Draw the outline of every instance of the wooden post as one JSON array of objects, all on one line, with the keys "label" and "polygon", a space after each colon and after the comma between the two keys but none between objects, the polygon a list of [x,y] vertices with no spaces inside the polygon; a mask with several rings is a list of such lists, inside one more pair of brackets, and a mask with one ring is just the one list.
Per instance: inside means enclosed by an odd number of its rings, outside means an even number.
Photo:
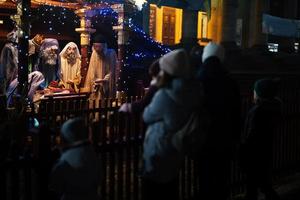
[{"label": "wooden post", "polygon": [[235,48],[236,46],[235,40],[236,38],[236,29],[237,13],[238,1],[236,0],[223,0],[223,4],[222,21],[222,26],[221,43],[224,47],[229,48]]},{"label": "wooden post", "polygon": [[123,91],[124,89],[121,83],[122,83],[124,78],[123,73],[124,64],[125,50],[126,44],[128,40],[129,36],[129,32],[128,27],[123,23],[126,21],[128,12],[132,9],[131,5],[124,3],[126,4],[116,4],[112,5],[112,7],[118,14],[118,24],[115,26],[113,26],[113,31],[114,29],[117,33],[118,37],[118,61],[115,78],[117,87],[117,91]]},{"label": "wooden post", "polygon": [[182,35],[181,42],[188,50],[192,48],[193,46],[197,44],[198,41],[197,36],[198,18],[198,11],[196,10],[189,10],[185,9],[183,10],[182,31]]},{"label": "wooden post", "polygon": [[149,26],[150,10],[150,4],[148,3],[146,4],[144,4],[142,11],[143,25],[143,29],[145,33],[149,34]]},{"label": "wooden post", "polygon": [[75,31],[79,33],[80,33],[80,38],[81,38],[80,42],[81,48],[80,47],[81,53],[81,74],[83,78],[82,79],[81,83],[83,84],[85,80],[87,73],[89,62],[89,54],[90,38],[90,34],[95,32],[96,30],[92,28],[91,27],[91,23],[90,18],[96,13],[88,7],[84,7],[86,8],[79,9],[74,12],[80,17],[80,28],[76,28]]},{"label": "wooden post", "polygon": [[18,82],[19,80],[18,89],[18,94],[19,94],[23,97],[27,96],[28,90],[28,44],[29,34],[30,36],[29,28],[30,24],[29,21],[31,2],[30,0],[23,0],[17,3],[17,14],[11,17],[16,23],[17,24],[18,32],[18,40],[19,38],[18,45]]},{"label": "wooden post", "polygon": [[249,26],[250,24],[249,39],[249,47],[251,47],[259,50],[267,50],[267,35],[262,33],[262,17],[263,13],[267,13],[269,9],[269,1],[267,0],[263,1],[257,0],[252,0],[250,4],[250,9],[251,7],[250,13]]}]

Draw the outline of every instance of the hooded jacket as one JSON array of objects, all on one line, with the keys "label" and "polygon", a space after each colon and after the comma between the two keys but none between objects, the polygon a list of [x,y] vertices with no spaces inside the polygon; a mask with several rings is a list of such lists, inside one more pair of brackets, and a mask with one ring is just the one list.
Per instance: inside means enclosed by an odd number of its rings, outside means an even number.
[{"label": "hooded jacket", "polygon": [[239,89],[237,84],[235,80],[230,76],[229,72],[225,69],[220,61],[215,55],[211,57],[207,58],[197,73],[197,79],[203,83],[204,95],[205,96],[204,105],[207,110],[210,114],[211,125],[209,131],[207,139],[205,148],[207,153],[211,153],[214,152],[218,155],[230,153],[235,144],[240,141],[241,123],[241,99]]},{"label": "hooded jacket", "polygon": [[61,200],[95,200],[99,199],[97,192],[97,188],[99,185],[101,180],[99,164],[96,154],[91,144],[82,144],[64,151],[59,160],[53,168],[51,175],[50,184],[50,190],[54,191],[61,196]]},{"label": "hooded jacket", "polygon": [[166,87],[159,89],[154,96],[150,104],[145,109],[143,115],[143,119],[148,126],[144,142],[144,152],[143,156],[144,160],[145,176],[158,182],[167,182],[175,179],[178,174],[183,156],[181,153],[176,151],[171,142],[172,137],[184,124],[188,119],[192,112],[200,106],[202,97],[201,94],[202,88],[200,82],[193,80],[177,79],[173,79],[170,84]]},{"label": "hooded jacket", "polygon": [[84,120],[81,118],[74,118],[67,121],[62,125],[61,130],[61,135],[63,140],[68,148],[62,154],[57,164],[53,168],[51,175],[50,184],[50,189],[54,191],[61,196],[61,200],[95,200],[99,199],[97,193],[101,180],[101,171],[99,161],[97,156],[94,150],[92,145],[88,140],[88,133],[87,128],[84,124]]},{"label": "hooded jacket", "polygon": [[272,157],[273,141],[274,135],[280,121],[281,117],[281,103],[278,99],[275,98],[271,99],[260,99],[250,110],[247,115],[244,132],[242,136],[242,144],[241,148],[242,150],[241,154],[242,163],[245,167],[254,166],[258,166],[258,168],[268,167],[271,163]]}]

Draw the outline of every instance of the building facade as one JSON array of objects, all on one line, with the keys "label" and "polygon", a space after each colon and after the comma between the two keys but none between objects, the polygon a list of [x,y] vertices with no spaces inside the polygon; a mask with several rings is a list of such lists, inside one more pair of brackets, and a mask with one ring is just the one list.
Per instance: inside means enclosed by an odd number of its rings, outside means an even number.
[{"label": "building facade", "polygon": [[199,0],[199,6],[196,8],[191,7],[188,0],[181,4],[176,1],[173,4],[167,1],[164,3],[149,0],[144,8],[144,18],[147,18],[144,28],[146,32],[148,31],[150,35],[158,41],[168,45],[175,45],[182,42],[197,40],[199,44],[204,45],[209,41],[214,41],[229,46],[238,46],[242,48],[247,48],[265,46],[269,43],[274,43],[279,45],[280,49],[285,50],[293,48],[300,34],[294,37],[286,37],[263,33],[262,27],[263,21],[263,14],[267,14],[285,19],[296,20],[300,18],[300,3],[296,0],[212,0],[208,1],[204,0]]}]

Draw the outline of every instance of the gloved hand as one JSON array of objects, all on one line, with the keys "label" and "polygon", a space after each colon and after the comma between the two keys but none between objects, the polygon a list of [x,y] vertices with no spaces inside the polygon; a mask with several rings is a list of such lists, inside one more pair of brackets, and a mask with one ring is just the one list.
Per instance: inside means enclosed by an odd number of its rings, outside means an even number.
[{"label": "gloved hand", "polygon": [[128,113],[131,112],[131,104],[129,103],[125,103],[121,105],[119,109],[119,112],[124,112]]}]

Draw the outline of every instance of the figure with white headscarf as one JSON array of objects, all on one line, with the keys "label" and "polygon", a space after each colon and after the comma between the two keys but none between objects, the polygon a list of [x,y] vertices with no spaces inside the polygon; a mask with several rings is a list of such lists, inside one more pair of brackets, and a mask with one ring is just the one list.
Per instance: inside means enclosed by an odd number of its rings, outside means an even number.
[{"label": "figure with white headscarf", "polygon": [[80,72],[81,66],[81,56],[79,52],[78,46],[73,42],[69,42],[64,48],[59,55],[60,57],[60,84],[63,88],[76,90],[75,91],[75,92],[79,92],[79,86],[81,79],[81,70]]},{"label": "figure with white headscarf", "polygon": [[1,85],[0,87],[1,91],[0,92],[1,94],[5,94],[6,88],[10,83],[13,80],[17,77],[18,69],[18,50],[17,45],[18,39],[17,32],[18,31],[14,30],[7,34],[7,41],[3,48],[1,52],[0,59],[0,81]]},{"label": "figure with white headscarf", "polygon": [[89,66],[84,86],[89,91],[93,93],[96,99],[101,98],[115,97],[116,90],[115,85],[115,74],[117,57],[116,52],[112,49],[107,48],[107,43],[105,38],[101,35],[97,35],[94,39],[93,44],[93,48]]},{"label": "figure with white headscarf", "polygon": [[34,71],[39,71],[43,73],[45,80],[44,84],[45,83],[44,87],[46,87],[53,81],[58,81],[60,77],[60,69],[58,60],[59,44],[57,40],[52,38],[45,38],[40,48],[39,56],[36,64],[34,67]]}]

